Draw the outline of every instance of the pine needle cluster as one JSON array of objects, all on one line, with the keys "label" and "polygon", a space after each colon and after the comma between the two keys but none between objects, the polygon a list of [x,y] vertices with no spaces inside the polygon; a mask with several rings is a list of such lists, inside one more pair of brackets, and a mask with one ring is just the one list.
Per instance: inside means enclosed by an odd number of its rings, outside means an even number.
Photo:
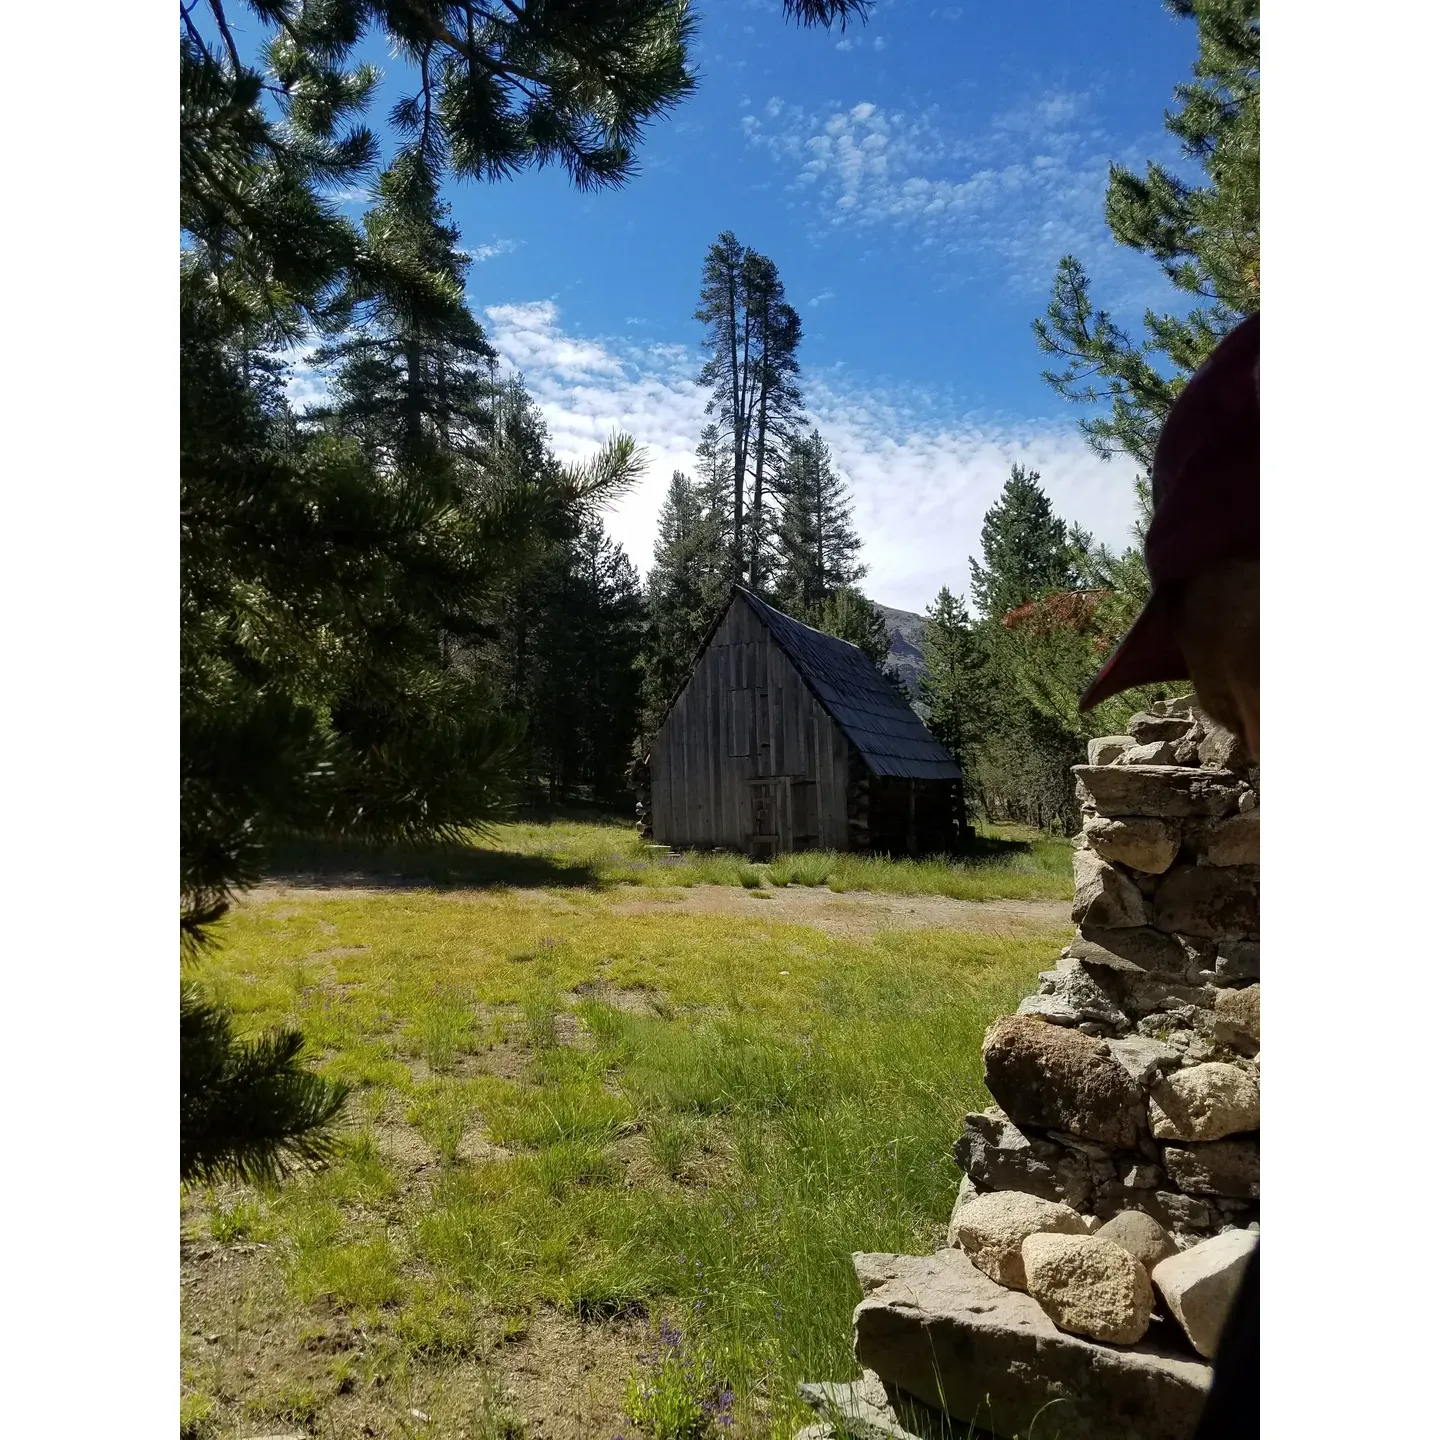
[{"label": "pine needle cluster", "polygon": [[1166,114],[1165,126],[1205,178],[1195,185],[1153,161],[1143,176],[1112,164],[1106,198],[1106,219],[1116,242],[1153,258],[1178,291],[1196,302],[1183,316],[1146,310],[1143,338],[1137,342],[1091,297],[1089,276],[1074,255],[1061,259],[1046,316],[1033,323],[1041,351],[1063,363],[1043,376],[1062,397],[1083,405],[1109,405],[1109,413],[1083,418],[1079,427],[1100,456],[1128,455],[1149,471],[1160,427],[1184,384],[1225,334],[1260,305],[1259,221],[1260,91],[1259,87],[1259,0],[1164,0],[1174,16],[1196,20],[1199,50],[1191,81],[1176,87],[1177,110]]}]

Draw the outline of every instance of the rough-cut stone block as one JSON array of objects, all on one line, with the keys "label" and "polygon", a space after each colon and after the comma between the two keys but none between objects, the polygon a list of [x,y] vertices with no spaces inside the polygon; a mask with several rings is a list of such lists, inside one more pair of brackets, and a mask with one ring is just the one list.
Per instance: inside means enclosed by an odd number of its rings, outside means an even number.
[{"label": "rough-cut stone block", "polygon": [[1174,861],[1180,849],[1182,834],[1178,824],[1153,817],[1096,817],[1087,818],[1083,832],[1091,848],[1104,859],[1149,874],[1162,874]]},{"label": "rough-cut stone block", "polygon": [[1144,1131],[1142,1095],[1123,1069],[1106,1051],[1101,1041],[1027,1017],[1006,1015],[993,1023],[985,1036],[983,1050],[986,1083],[1001,1108],[1015,1123],[1062,1130],[1098,1142],[1133,1150],[1137,1135]]},{"label": "rough-cut stone block", "polygon": [[952,1211],[951,1219],[947,1228],[947,1245],[960,1246],[959,1233],[957,1227],[957,1218],[962,1208],[971,1202],[981,1193],[976,1187],[968,1173],[962,1179]]},{"label": "rough-cut stone block", "polygon": [[1190,720],[1200,713],[1196,695],[1191,692],[1177,697],[1152,703],[1150,707],[1150,713],[1160,716],[1183,716]]},{"label": "rough-cut stone block", "polygon": [[1216,942],[1214,972],[1217,980],[1228,985],[1241,985],[1260,979],[1260,947],[1258,941],[1239,941],[1227,940]]},{"label": "rough-cut stone block", "polygon": [[949,1250],[895,1264],[896,1278],[861,1301],[854,1314],[855,1355],[860,1364],[877,1372],[887,1384],[950,1414],[964,1427],[971,1424],[997,1435],[1021,1435],[1046,1440],[1191,1440],[1211,1378],[1209,1367],[1193,1359],[1160,1352],[1153,1344],[1116,1349],[1061,1332],[1032,1297],[995,1285],[971,1265],[961,1251]]},{"label": "rough-cut stone block", "polygon": [[1239,865],[1258,866],[1260,859],[1260,820],[1258,808],[1247,812],[1193,823],[1186,827],[1186,838],[1199,865],[1224,867]]},{"label": "rough-cut stone block", "polygon": [[1180,1070],[1157,1081],[1149,1092],[1149,1129],[1156,1140],[1217,1141],[1232,1135],[1254,1132],[1260,1128],[1260,1092],[1254,1077],[1236,1065],[1211,1061]]},{"label": "rough-cut stone block", "polygon": [[1199,745],[1201,764],[1231,771],[1242,771],[1249,767],[1251,760],[1242,740],[1212,721],[1208,721],[1206,738]]},{"label": "rough-cut stone block", "polygon": [[[1107,963],[1086,959],[1078,962],[1099,989],[1137,1025],[1143,1025],[1152,1012],[1202,1008],[1210,1006],[1216,993],[1213,987],[1190,982],[1187,975],[1174,976],[1161,972],[1149,972],[1114,962],[1114,956]],[[1195,960],[1191,967],[1200,974],[1204,973],[1205,960]],[[1065,961],[1073,960],[1076,946],[1071,946]]]},{"label": "rough-cut stone block", "polygon": [[1051,992],[1043,992],[1023,997],[1015,1013],[1043,1019],[1049,1023],[1069,1027],[1078,1026],[1085,1018],[1064,995]]},{"label": "rough-cut stone block", "polygon": [[1128,723],[1128,732],[1138,746],[1163,741],[1177,741],[1186,736],[1193,724],[1189,714],[1163,715],[1157,713],[1143,712],[1132,716]]},{"label": "rough-cut stone block", "polygon": [[1121,971],[1156,972],[1182,980],[1189,979],[1192,957],[1178,937],[1162,933],[1150,926],[1114,929],[1086,925],[1063,952],[1065,957],[1077,959],[1087,966],[1102,966]]},{"label": "rough-cut stone block", "polygon": [[1071,1207],[1014,1191],[978,1195],[954,1214],[952,1224],[956,1239],[975,1265],[994,1281],[1012,1289],[1025,1289],[1027,1279],[1020,1249],[1026,1238],[1042,1232],[1075,1236],[1086,1234],[1083,1219]]},{"label": "rough-cut stone block", "polygon": [[1153,1283],[1197,1351],[1207,1359],[1214,1359],[1226,1317],[1241,1286],[1248,1260],[1258,1243],[1258,1235],[1245,1230],[1232,1230],[1221,1233],[1163,1261],[1152,1272]]},{"label": "rough-cut stone block", "polygon": [[1114,763],[1127,766],[1133,765],[1164,766],[1177,764],[1175,747],[1173,743],[1167,740],[1158,740],[1149,743],[1139,744],[1123,753]]},{"label": "rough-cut stone block", "polygon": [[1250,790],[1244,779],[1226,772],[1175,766],[1107,766],[1073,766],[1080,805],[1107,816],[1201,817],[1234,814],[1240,807],[1241,796]]},{"label": "rough-cut stone block", "polygon": [[1130,735],[1116,735],[1099,737],[1089,740],[1087,746],[1087,756],[1090,766],[1102,766],[1112,764],[1126,751],[1135,745],[1135,740]]},{"label": "rough-cut stone block", "polygon": [[[1187,1017],[1182,1023],[1193,1024],[1190,1012],[1202,1010],[1212,1002],[1215,991],[1208,987],[1179,984],[1161,977],[1119,974],[1106,988],[1130,1015],[1142,1017],[1147,1023],[1158,1013],[1181,1014]],[[1155,1033],[1155,1027],[1149,1026],[1145,1033]],[[1136,1020],[1137,1029],[1143,1021]]]},{"label": "rough-cut stone block", "polygon": [[[1062,1001],[1071,1008],[1080,1021],[1090,1020],[1110,1028],[1129,1029],[1129,1022],[1126,1012],[1111,996],[1105,987],[1076,959],[1061,957],[1054,970],[1040,973],[1039,988],[1041,994]],[[1042,1013],[1038,1010],[1031,1012],[1023,1000],[1016,1013]]]},{"label": "rough-cut stone block", "polygon": [[1149,1326],[1153,1297],[1145,1266],[1124,1247],[1095,1235],[1034,1233],[1022,1242],[1024,1288],[1062,1331],[1116,1344],[1133,1344],[1142,1338]]},{"label": "rough-cut stone block", "polygon": [[1145,1163],[1131,1166],[1120,1173],[1120,1183],[1126,1188],[1152,1190],[1159,1187],[1163,1178],[1163,1172],[1158,1165]]},{"label": "rough-cut stone block", "polygon": [[1106,1042],[1110,1054],[1125,1070],[1137,1087],[1145,1090],[1158,1075],[1166,1074],[1178,1067],[1183,1058],[1179,1050],[1161,1040],[1141,1035],[1111,1039]]},{"label": "rough-cut stone block", "polygon": [[1154,897],[1155,926],[1163,932],[1178,932],[1210,939],[1247,939],[1259,936],[1260,910],[1258,871],[1251,867],[1230,867],[1222,868],[1181,865],[1166,873]]},{"label": "rough-cut stone block", "polygon": [[1045,1199],[1063,1202],[1077,1208],[1089,1203],[1093,1186],[1087,1163],[1055,1143],[1025,1134],[996,1107],[984,1112],[966,1114],[963,1129],[952,1150],[957,1164],[976,1185],[989,1190],[1016,1190]]},{"label": "rough-cut stone block", "polygon": [[[936,1411],[922,1412],[919,1406],[902,1395],[890,1397],[879,1375],[866,1369],[859,1380],[851,1382],[805,1382],[798,1386],[799,1399],[825,1418],[822,1425],[832,1437],[842,1435],[848,1440],[915,1440],[943,1429],[943,1417]],[[806,1432],[801,1430],[793,1440],[800,1440]]]},{"label": "rough-cut stone block", "polygon": [[1229,1138],[1190,1146],[1166,1145],[1161,1150],[1162,1164],[1178,1189],[1192,1195],[1204,1195],[1253,1200],[1259,1198],[1260,1152],[1258,1139]]},{"label": "rough-cut stone block", "polygon": [[1147,924],[1145,900],[1135,883],[1129,876],[1104,860],[1093,849],[1081,848],[1074,851],[1073,864],[1075,884],[1072,918],[1076,923],[1115,928],[1143,926]]},{"label": "rough-cut stone block", "polygon": [[1126,1250],[1142,1264],[1148,1273],[1161,1261],[1176,1253],[1177,1248],[1172,1238],[1153,1216],[1140,1208],[1122,1212],[1100,1226],[1094,1233],[1096,1237],[1108,1240]]},{"label": "rough-cut stone block", "polygon": [[852,1267],[863,1294],[868,1295],[908,1272],[913,1258],[880,1252],[852,1252]]},{"label": "rough-cut stone block", "polygon": [[1084,1157],[1093,1174],[1107,1166],[1113,1171],[1112,1157],[1115,1152],[1114,1147],[1084,1139],[1073,1134],[1059,1130],[1051,1130],[1046,1132],[1049,1139],[1078,1155]]},{"label": "rough-cut stone block", "polygon": [[1093,1203],[1094,1213],[1106,1221],[1127,1210],[1140,1209],[1151,1215],[1170,1232],[1183,1235],[1205,1234],[1213,1230],[1219,1222],[1217,1213],[1207,1200],[1173,1190],[1154,1187],[1130,1187],[1118,1182],[1097,1188]]},{"label": "rough-cut stone block", "polygon": [[1216,1042],[1249,1056],[1257,1054],[1260,1048],[1260,988],[1258,984],[1243,988],[1218,990],[1215,995],[1212,1033]]}]

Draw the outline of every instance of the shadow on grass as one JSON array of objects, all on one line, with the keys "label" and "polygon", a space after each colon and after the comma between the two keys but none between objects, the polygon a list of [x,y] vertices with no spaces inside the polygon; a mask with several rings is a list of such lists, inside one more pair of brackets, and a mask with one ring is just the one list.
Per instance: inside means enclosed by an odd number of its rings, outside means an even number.
[{"label": "shadow on grass", "polygon": [[586,862],[542,855],[457,845],[376,848],[353,842],[304,841],[276,844],[266,868],[268,879],[317,888],[534,888],[547,887],[600,889],[606,884],[596,869]]},{"label": "shadow on grass", "polygon": [[[446,889],[563,888],[601,891],[627,885],[761,885],[768,876],[738,852],[671,852],[628,844],[591,816],[578,820],[563,811],[520,814],[484,842],[421,846],[371,846],[359,841],[293,840],[276,844],[265,873],[272,880],[319,889]],[[769,862],[770,883],[826,884],[834,888],[950,894],[952,881],[974,888],[974,875],[992,870],[1002,876],[1029,856],[1043,873],[1055,868],[1053,851],[1059,850],[1065,877],[1069,875],[1069,848],[992,834],[973,834],[959,853],[912,858],[906,856],[813,854],[780,856]],[[916,868],[936,871],[917,887]]]},{"label": "shadow on grass", "polygon": [[1032,853],[1034,846],[1029,840],[972,834],[952,858],[964,861],[977,861],[998,860]]}]

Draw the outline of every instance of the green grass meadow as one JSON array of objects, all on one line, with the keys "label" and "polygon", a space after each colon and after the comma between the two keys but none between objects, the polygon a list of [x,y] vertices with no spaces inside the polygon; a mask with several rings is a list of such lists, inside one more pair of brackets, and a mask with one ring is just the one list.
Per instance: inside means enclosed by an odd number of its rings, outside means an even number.
[{"label": "green grass meadow", "polygon": [[1071,898],[1073,847],[1066,840],[1013,826],[983,826],[975,838],[971,854],[955,859],[888,859],[834,852],[786,854],[767,864],[753,864],[734,852],[670,852],[642,841],[628,822],[554,818],[498,825],[458,846],[376,852],[340,845],[296,845],[280,853],[278,867],[284,873],[323,878],[364,873],[439,887],[502,886],[607,889],[622,886],[687,888],[698,884],[823,886],[835,892],[864,891],[883,894],[938,895],[963,900]]},{"label": "green grass meadow", "polygon": [[246,1031],[293,1024],[305,1032],[317,1069],[354,1087],[336,1163],[273,1188],[190,1192],[181,1197],[188,1277],[182,1292],[182,1429],[198,1438],[299,1430],[320,1435],[527,1435],[525,1414],[510,1397],[524,1347],[559,1331],[605,1350],[592,1417],[572,1431],[605,1436],[791,1435],[805,1419],[794,1394],[797,1380],[850,1376],[849,1315],[859,1296],[848,1259],[853,1250],[926,1250],[940,1241],[960,1176],[947,1155],[964,1111],[985,1103],[978,1052],[983,1028],[1027,991],[1065,937],[1056,931],[909,929],[856,937],[766,918],[614,908],[636,886],[791,883],[981,900],[1068,895],[1069,846],[1004,847],[989,863],[891,862],[807,854],[755,868],[727,855],[657,861],[616,824],[515,825],[430,860],[432,884],[349,891],[335,879],[353,857],[328,856],[331,889],[262,895],[236,909],[193,972],[229,1005]]}]

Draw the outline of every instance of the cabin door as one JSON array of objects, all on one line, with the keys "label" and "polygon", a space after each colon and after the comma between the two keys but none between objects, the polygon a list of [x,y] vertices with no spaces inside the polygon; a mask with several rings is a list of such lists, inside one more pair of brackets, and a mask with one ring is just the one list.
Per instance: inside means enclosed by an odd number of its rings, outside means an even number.
[{"label": "cabin door", "polygon": [[782,797],[780,793],[785,784],[782,779],[750,781],[750,830],[748,852],[753,859],[766,860],[774,858],[780,848],[779,820]]}]

